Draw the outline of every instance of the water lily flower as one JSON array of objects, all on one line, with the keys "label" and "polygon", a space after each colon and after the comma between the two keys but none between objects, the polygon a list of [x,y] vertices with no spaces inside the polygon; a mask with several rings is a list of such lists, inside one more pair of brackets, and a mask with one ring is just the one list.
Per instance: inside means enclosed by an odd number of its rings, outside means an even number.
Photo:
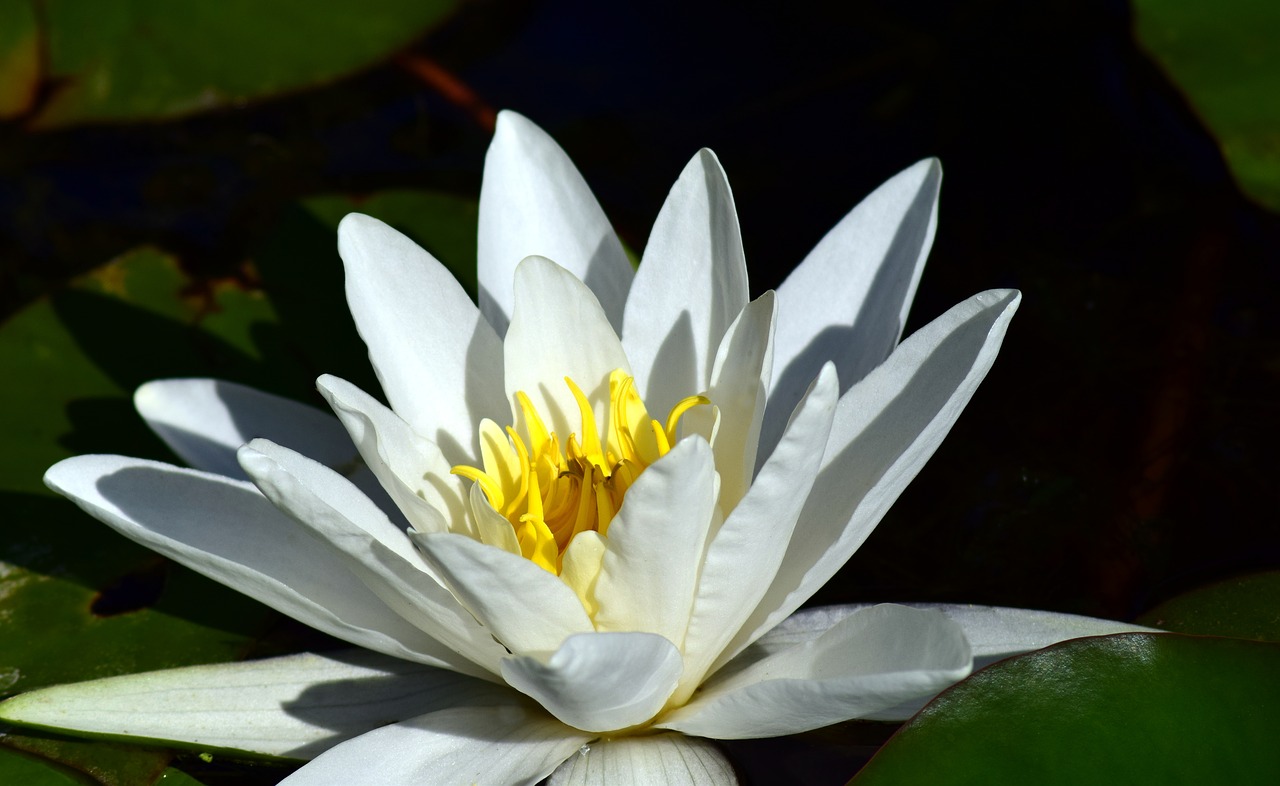
[{"label": "water lily flower", "polygon": [[940,167],[924,160],[890,180],[841,220],[778,290],[751,301],[734,202],[718,160],[704,149],[684,169],[660,212],[636,273],[600,207],[567,156],[545,133],[519,115],[503,113],[486,161],[480,208],[478,308],[434,257],[374,218],[350,215],[338,230],[350,307],[390,407],[336,376],[317,381],[336,417],[225,381],[171,380],[146,384],[136,394],[138,412],[192,469],[119,456],[79,456],[51,467],[45,482],[118,532],[361,649],[131,675],[31,692],[4,703],[0,717],[25,724],[309,759],[286,783],[532,783],[551,775],[554,783],[729,783],[735,773],[711,740],[786,735],[857,717],[894,717],[968,674],[975,662],[1081,635],[1132,629],[1116,623],[1008,609],[884,605],[796,611],[854,552],[938,445],[992,364],[1020,297],[1015,291],[987,291],[961,303],[897,345],[934,231]]}]

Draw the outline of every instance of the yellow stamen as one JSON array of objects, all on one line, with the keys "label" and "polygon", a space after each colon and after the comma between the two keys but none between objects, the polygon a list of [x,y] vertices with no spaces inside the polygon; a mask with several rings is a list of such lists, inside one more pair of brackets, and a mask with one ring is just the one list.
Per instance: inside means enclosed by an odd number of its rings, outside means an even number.
[{"label": "yellow stamen", "polygon": [[552,573],[561,573],[564,555],[578,534],[594,531],[603,536],[622,505],[627,491],[646,467],[668,452],[676,441],[680,418],[691,408],[712,403],[704,395],[690,396],[677,403],[663,424],[649,417],[631,376],[618,369],[609,376],[609,406],[603,430],[586,395],[572,379],[564,378],[579,410],[581,431],[563,438],[549,430],[524,391],[515,393],[521,422],[504,430],[488,420],[480,425],[483,470],[463,464],[452,468],[453,473],[479,484],[490,505],[512,525],[521,554]]}]

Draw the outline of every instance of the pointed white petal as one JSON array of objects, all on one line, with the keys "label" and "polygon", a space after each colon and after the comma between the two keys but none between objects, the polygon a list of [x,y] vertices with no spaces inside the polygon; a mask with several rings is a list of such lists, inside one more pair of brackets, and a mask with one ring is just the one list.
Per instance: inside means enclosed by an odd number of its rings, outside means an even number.
[{"label": "pointed white petal", "polygon": [[255,438],[262,437],[289,446],[333,468],[348,466],[358,457],[356,451],[345,431],[331,415],[304,404],[237,384],[214,379],[190,378],[157,380],[145,383],[134,394],[135,407],[155,433],[184,461],[194,468],[239,479],[245,479],[235,457],[236,449]]},{"label": "pointed white petal", "polygon": [[735,206],[727,179],[713,152],[703,149],[689,162],[671,190],[657,218],[629,294],[623,325],[623,343],[644,400],[656,412],[666,412],[684,397],[707,389],[720,338],[748,300],[747,272]]},{"label": "pointed white petal", "polygon": [[856,206],[822,240],[778,289],[779,307],[776,352],[777,370],[770,393],[761,453],[768,455],[790,411],[824,361],[837,363],[842,394],[885,359],[899,340],[935,232],[941,168],[937,159],[926,159],[894,176]]},{"label": "pointed white petal", "polygon": [[565,583],[530,560],[458,535],[415,535],[425,558],[449,586],[453,593],[496,639],[516,655],[553,653],[569,635],[593,630],[591,622],[576,595]]},{"label": "pointed white petal", "polygon": [[464,484],[450,472],[451,465],[436,444],[420,436],[398,415],[352,384],[333,376],[323,375],[317,381],[317,386],[349,433],[368,467],[413,527],[423,532],[467,531]]},{"label": "pointed white petal", "polygon": [[[1010,656],[1021,654],[1073,638],[1133,632],[1152,632],[1157,630],[1135,624],[1048,611],[960,604],[904,603],[911,608],[939,611],[960,625],[973,650],[974,671]],[[742,668],[781,650],[816,638],[835,624],[856,612],[868,608],[870,604],[850,604],[801,610],[790,616],[737,656],[725,670]],[[901,721],[911,717],[933,698],[932,694],[864,716],[871,719]]]},{"label": "pointed white petal", "polygon": [[507,658],[502,664],[502,673],[508,684],[536,700],[550,713],[568,725],[585,731],[606,732],[637,725],[653,717],[662,707],[675,688],[681,673],[681,654],[670,641],[650,633],[585,633],[571,636],[545,661],[531,656]]},{"label": "pointed white petal", "polygon": [[815,639],[784,649],[741,670],[727,669],[705,684],[691,703],[668,714],[657,726],[696,735],[724,739],[760,738],[791,734],[874,713],[909,698],[930,695],[968,675],[972,665],[971,651],[959,626],[941,613],[886,604],[864,609],[841,620]]},{"label": "pointed white petal", "polygon": [[438,711],[374,730],[332,748],[282,782],[282,786],[346,786],[357,783],[375,783],[379,786],[472,786],[476,784],[510,784],[514,786],[532,786],[547,775],[592,737],[567,727],[539,711],[517,706],[463,707]]},{"label": "pointed white petal", "polygon": [[212,747],[307,760],[342,741],[382,725],[458,705],[493,706],[520,701],[514,690],[362,649],[321,654],[306,653],[256,661],[187,667],[52,687],[23,694],[0,704],[0,718],[13,723],[104,735],[140,737],[208,749]]},{"label": "pointed white petal", "polygon": [[907,339],[887,361],[840,398],[819,476],[812,488],[773,584],[726,653],[730,657],[797,609],[846,562],[933,453],[991,367],[1021,295],[1013,291],[989,291],[962,302]]},{"label": "pointed white petal", "polygon": [[686,666],[677,700],[686,700],[755,607],[773,579],[817,470],[835,410],[837,380],[833,366],[824,367],[806,397],[802,400],[774,454],[768,459],[747,494],[715,533],[706,554],[683,647]]},{"label": "pointed white petal", "polygon": [[682,440],[666,455],[643,471],[627,492],[624,502],[608,529],[602,566],[596,581],[594,597],[599,609],[593,617],[597,631],[641,631],[658,634],[673,642],[683,642],[690,615],[695,587],[716,502],[712,451],[703,439],[695,437]]},{"label": "pointed white petal", "polygon": [[515,271],[515,308],[504,346],[506,396],[512,402],[517,391],[525,392],[549,429],[562,436],[574,433],[581,435],[579,410],[564,378],[569,377],[581,388],[593,405],[599,428],[603,431],[609,394],[608,376],[615,369],[631,372],[619,340],[595,297],[586,286],[567,270],[544,258],[532,257],[523,261]]},{"label": "pointed white petal", "polygon": [[395,614],[350,571],[347,561],[277,510],[249,483],[151,461],[115,456],[89,455],[70,458],[50,467],[45,476],[46,484],[119,533],[298,620],[351,643],[390,655],[435,664],[435,659],[422,653],[436,646],[434,640]]},{"label": "pointed white petal", "polygon": [[[1134,632],[1160,632],[1156,629],[1131,623],[1051,611],[977,605],[971,604],[905,603],[907,607],[941,612],[960,626],[971,646],[977,667],[1008,657],[1025,653],[1074,638]],[[811,640],[850,615],[872,606],[872,604],[845,604],[804,609],[793,614],[758,640],[749,650],[754,651],[764,648],[771,652]]]},{"label": "pointed white petal", "polygon": [[505,111],[499,115],[496,131],[485,161],[479,208],[478,267],[480,309],[500,335],[505,331],[514,309],[513,272],[520,261],[532,254],[549,258],[568,269],[595,293],[616,332],[621,330],[623,310],[633,273],[620,242],[591,191],[564,151],[541,129],[515,112]]},{"label": "pointed white petal", "polygon": [[370,357],[391,407],[420,434],[438,444],[452,463],[477,455],[476,424],[486,417],[501,420],[508,410],[503,400],[500,376],[501,342],[448,270],[415,243],[378,220],[352,213],[339,225],[339,250],[345,264],[347,300],[360,334],[369,349]]},{"label": "pointed white petal", "polygon": [[732,786],[738,782],[732,765],[715,744],[707,740],[673,733],[631,736],[594,742],[563,763],[551,777],[548,786],[597,786],[601,784],[628,784],[632,786]]},{"label": "pointed white petal", "polygon": [[720,503],[723,510],[730,510],[737,505],[751,483],[755,471],[758,441],[765,410],[766,392],[772,370],[772,348],[775,301],[773,293],[767,292],[743,309],[726,333],[715,358],[708,395],[719,410],[721,421],[714,445],[716,464],[722,483]]},{"label": "pointed white petal", "polygon": [[437,646],[427,653],[452,670],[483,677],[497,673],[501,658],[507,653],[430,573],[428,567],[405,533],[393,526],[373,504],[340,476],[301,455],[264,440],[256,440],[239,450],[241,465],[271,502],[348,560],[348,567],[390,608],[434,640]]}]

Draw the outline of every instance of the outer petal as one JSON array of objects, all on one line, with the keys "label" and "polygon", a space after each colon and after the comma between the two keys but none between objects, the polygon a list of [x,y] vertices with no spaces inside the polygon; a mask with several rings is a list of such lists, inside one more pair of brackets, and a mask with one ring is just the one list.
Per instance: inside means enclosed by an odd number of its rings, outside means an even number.
[{"label": "outer petal", "polygon": [[836,396],[835,370],[829,365],[823,369],[806,398],[801,401],[777,449],[764,466],[749,491],[714,535],[705,557],[684,646],[685,671],[675,703],[686,701],[774,579],[787,542],[818,468],[822,450],[830,431]]},{"label": "outer petal", "polygon": [[317,654],[308,653],[256,661],[188,667],[57,686],[23,694],[0,704],[0,718],[15,723],[100,735],[143,737],[173,743],[307,759],[342,741],[382,725],[429,712],[461,705],[484,706],[517,703],[519,695],[509,689],[449,672],[362,650]]},{"label": "outer petal", "polygon": [[459,463],[477,454],[475,424],[485,417],[501,420],[507,411],[501,395],[500,365],[501,343],[449,271],[415,243],[376,219],[351,213],[339,225],[339,250],[346,266],[347,299],[357,327],[370,352],[370,358],[391,407],[419,433],[439,445],[451,462]]},{"label": "outer petal", "polygon": [[973,664],[970,648],[959,625],[939,613],[883,604],[848,616],[815,639],[780,651],[732,674],[724,673],[705,684],[693,702],[668,714],[657,726],[720,739],[760,738],[796,733],[877,712],[909,698],[930,695],[968,675]]},{"label": "outer petal", "polygon": [[251,484],[155,462],[116,456],[85,455],[65,460],[51,467],[45,475],[46,484],[125,536],[307,624],[352,643],[398,657],[441,666],[438,660],[424,653],[434,651],[437,642],[396,615],[351,572],[345,560],[274,508]]},{"label": "outer petal", "polygon": [[620,242],[587,185],[564,151],[541,129],[515,112],[505,111],[499,115],[494,138],[486,156],[479,208],[478,270],[480,310],[501,336],[515,308],[512,287],[513,273],[518,263],[532,254],[550,258],[569,270],[595,293],[616,332],[621,330],[623,310],[633,273]]},{"label": "outer petal", "polygon": [[926,159],[896,175],[867,197],[831,230],[778,289],[779,309],[776,354],[778,369],[771,388],[761,453],[767,457],[789,412],[823,363],[832,359],[838,368],[842,394],[890,355],[900,336],[934,235],[942,167],[936,159]]},{"label": "outer petal", "polygon": [[657,218],[629,295],[623,325],[623,343],[644,399],[653,411],[665,413],[683,397],[707,389],[713,361],[724,333],[748,300],[747,272],[735,206],[729,184],[715,154],[704,148],[690,161],[671,190]]},{"label": "outer petal", "polygon": [[662,707],[677,685],[682,670],[680,653],[672,643],[663,637],[647,633],[585,633],[569,637],[545,663],[534,657],[512,657],[502,663],[502,673],[508,684],[535,699],[554,716],[572,727],[586,731],[605,732],[637,725],[653,717]]},{"label": "outer petal", "polygon": [[374,730],[331,749],[283,781],[281,786],[347,786],[368,775],[380,786],[420,786],[427,783],[442,786],[471,786],[475,784],[506,784],[532,786],[547,775],[592,737],[562,724],[536,710],[515,706],[495,707],[463,707],[435,712]]},{"label": "outer petal", "polygon": [[627,491],[624,503],[609,526],[602,567],[593,593],[598,607],[594,620],[597,631],[642,631],[657,634],[672,642],[682,642],[689,620],[695,587],[716,502],[716,482],[711,449],[703,439],[695,437],[682,440],[667,454],[645,470]]},{"label": "outer petal", "polygon": [[[975,671],[1004,658],[1038,649],[1073,638],[1132,632],[1156,632],[1156,629],[1127,623],[1055,612],[971,605],[912,603],[908,607],[941,612],[961,627],[973,650]],[[834,624],[870,606],[864,603],[801,610],[789,617],[745,650],[724,669],[738,670],[781,650],[815,639]],[[873,719],[901,721],[911,717],[934,696],[928,695],[865,716]]]},{"label": "outer petal", "polygon": [[256,440],[239,450],[241,465],[272,503],[344,557],[352,571],[390,608],[438,642],[431,654],[450,669],[487,678],[485,671],[496,674],[505,651],[490,635],[432,575],[405,533],[393,526],[377,508],[339,475],[301,455],[264,440]]},{"label": "outer petal", "polygon": [[356,450],[340,424],[330,415],[307,405],[241,385],[214,379],[191,378],[158,380],[143,384],[134,394],[135,407],[155,433],[184,461],[194,468],[239,479],[246,479],[236,460],[236,449],[255,438],[262,437],[291,447],[330,467],[349,467],[357,458]]},{"label": "outer petal", "polygon": [[569,271],[544,258],[532,257],[521,262],[515,273],[515,311],[504,345],[506,395],[512,403],[518,390],[526,393],[541,417],[549,421],[548,426],[558,434],[580,433],[578,407],[563,378],[568,377],[581,387],[593,405],[598,425],[603,429],[608,401],[608,376],[615,369],[631,371],[617,336],[592,292]]},{"label": "outer petal", "polygon": [[768,292],[745,306],[726,333],[716,354],[708,394],[718,409],[721,420],[714,446],[716,465],[722,480],[721,507],[727,511],[736,506],[750,485],[755,471],[760,430],[765,410],[766,393],[773,365],[772,350],[775,303],[774,293]]},{"label": "outer petal", "polygon": [[549,786],[597,786],[601,784],[629,784],[633,786],[730,786],[738,783],[732,764],[711,741],[672,733],[624,737],[594,742],[563,763],[550,778]]},{"label": "outer petal", "polygon": [[798,608],[846,562],[938,446],[991,366],[1021,296],[1015,291],[989,291],[956,306],[906,340],[886,362],[840,398],[820,472],[806,502],[774,582],[719,662],[724,662]]},{"label": "outer petal", "polygon": [[345,427],[373,474],[413,527],[422,532],[468,531],[469,520],[466,514],[464,484],[450,472],[451,465],[436,444],[420,436],[399,416],[351,383],[329,375],[323,375],[317,381],[317,386]]},{"label": "outer petal", "polygon": [[425,558],[445,580],[455,595],[501,644],[518,656],[553,653],[571,634],[593,631],[592,624],[575,593],[562,580],[525,558],[475,541],[464,536],[446,534],[415,536]]}]

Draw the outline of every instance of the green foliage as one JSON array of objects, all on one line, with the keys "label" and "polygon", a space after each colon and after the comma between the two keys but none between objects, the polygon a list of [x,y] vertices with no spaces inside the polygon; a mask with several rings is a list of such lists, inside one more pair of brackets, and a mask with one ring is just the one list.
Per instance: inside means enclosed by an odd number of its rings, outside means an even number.
[{"label": "green foliage", "polygon": [[1280,5],[1270,0],[1233,0],[1223,3],[1207,3],[1196,0],[1134,0],[1135,30],[1141,44],[1159,61],[1217,137],[1223,153],[1242,189],[1255,199],[1273,209],[1280,210],[1280,103],[1276,99],[1280,92]]},{"label": "green foliage", "polygon": [[1280,782],[1280,759],[1274,743],[1280,736],[1280,646],[1233,639],[1198,638],[1165,634],[1125,634],[1116,636],[1078,639],[993,665],[941,695],[899,731],[851,783],[857,786],[890,786],[894,784],[960,785],[1122,783],[1200,784],[1210,783],[1269,784]]},{"label": "green foliage", "polygon": [[[0,697],[51,684],[299,649],[297,638],[269,609],[127,541],[43,487],[40,477],[46,467],[67,456],[100,451],[174,461],[132,409],[131,391],[150,378],[216,375],[322,405],[312,389],[316,375],[330,370],[377,390],[363,350],[346,310],[334,230],[339,219],[356,206],[344,198],[322,198],[291,212],[238,279],[194,281],[174,258],[143,247],[93,271],[64,290],[31,305],[0,326],[0,365],[4,378],[22,382],[4,387],[0,423],[7,445],[0,458]],[[185,773],[165,769],[170,753],[107,742],[88,742],[10,731],[0,742],[0,783],[184,784]],[[399,192],[364,200],[359,207],[406,230],[444,258],[474,271],[476,203],[428,193]],[[256,279],[260,273],[272,293],[270,300]]]},{"label": "green foliage", "polygon": [[1162,603],[1136,620],[1141,624],[1188,634],[1233,637],[1280,643],[1280,572],[1267,572],[1233,578],[1188,592]]},{"label": "green foliage", "polygon": [[[37,77],[57,85],[47,104],[40,108],[34,124],[48,128],[92,121],[146,120],[226,107],[323,83],[376,63],[403,48],[448,16],[457,0],[346,0],[324,4],[323,13],[306,0],[277,0],[268,4],[243,0],[187,0],[113,0],[105,3],[76,0],[46,0],[38,21],[31,0],[0,0],[0,118],[26,109]],[[36,75],[38,47],[47,51],[46,73]]]}]

